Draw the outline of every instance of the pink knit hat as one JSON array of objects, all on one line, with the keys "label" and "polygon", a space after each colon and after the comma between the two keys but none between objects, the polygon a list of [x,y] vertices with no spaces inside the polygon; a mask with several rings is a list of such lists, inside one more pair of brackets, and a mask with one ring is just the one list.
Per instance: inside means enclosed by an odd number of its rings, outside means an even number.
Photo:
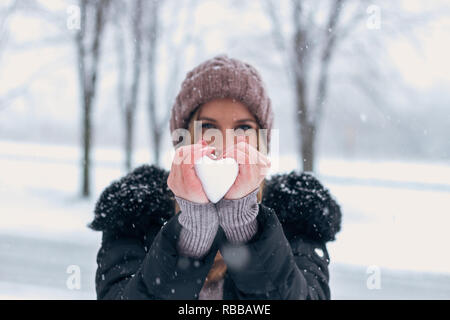
[{"label": "pink knit hat", "polygon": [[[229,58],[226,54],[221,54],[203,62],[188,73],[181,86],[181,90],[178,94],[172,109],[170,123],[170,133],[179,128],[187,129],[190,115],[198,106],[216,98],[233,98],[245,104],[258,122],[261,129],[267,129],[267,151],[270,146],[271,130],[273,125],[274,117],[271,105],[271,101],[268,95],[263,81],[258,71],[249,64],[233,58]],[[178,141],[173,141],[174,147]]]}]

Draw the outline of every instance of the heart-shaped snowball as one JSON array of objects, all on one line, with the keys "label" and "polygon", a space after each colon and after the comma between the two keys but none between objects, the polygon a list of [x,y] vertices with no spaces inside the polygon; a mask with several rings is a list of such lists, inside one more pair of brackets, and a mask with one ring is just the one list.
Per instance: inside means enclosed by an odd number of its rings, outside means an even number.
[{"label": "heart-shaped snowball", "polygon": [[234,158],[224,158],[217,160],[211,159],[207,154],[197,160],[194,165],[197,175],[209,200],[213,203],[217,203],[221,199],[222,199],[233,184],[238,176],[239,168],[238,164]]}]

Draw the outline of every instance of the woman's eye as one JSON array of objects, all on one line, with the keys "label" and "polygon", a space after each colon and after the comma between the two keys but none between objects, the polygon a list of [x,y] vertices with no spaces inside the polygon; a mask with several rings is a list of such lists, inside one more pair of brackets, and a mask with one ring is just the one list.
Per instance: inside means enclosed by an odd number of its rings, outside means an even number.
[{"label": "woman's eye", "polygon": [[238,129],[243,129],[244,131],[253,128],[251,126],[247,125],[242,125],[237,128]]},{"label": "woman's eye", "polygon": [[213,124],[209,123],[203,123],[202,126],[202,128],[209,128],[213,127]]}]

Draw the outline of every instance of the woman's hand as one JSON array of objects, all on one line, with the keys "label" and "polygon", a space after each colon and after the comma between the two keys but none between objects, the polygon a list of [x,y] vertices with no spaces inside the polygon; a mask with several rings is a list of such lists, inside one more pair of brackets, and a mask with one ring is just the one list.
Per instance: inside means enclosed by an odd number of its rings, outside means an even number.
[{"label": "woman's hand", "polygon": [[271,165],[269,158],[264,155],[255,148],[246,142],[245,137],[241,135],[237,137],[237,143],[229,148],[224,152],[222,158],[231,157],[235,159],[239,166],[239,173],[234,183],[224,197],[226,199],[239,199],[249,194],[258,188],[260,184],[264,179]]},{"label": "woman's hand", "polygon": [[195,144],[179,147],[176,151],[167,182],[168,186],[176,196],[197,203],[208,203],[209,201],[204,191],[201,183],[195,171],[194,165],[196,160],[206,155],[210,156],[210,154],[214,152],[215,148],[208,146],[204,140],[200,140]]}]

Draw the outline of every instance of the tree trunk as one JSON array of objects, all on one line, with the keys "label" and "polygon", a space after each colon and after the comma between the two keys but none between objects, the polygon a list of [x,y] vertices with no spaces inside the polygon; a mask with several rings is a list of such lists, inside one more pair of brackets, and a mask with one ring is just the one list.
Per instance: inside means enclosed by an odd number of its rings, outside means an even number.
[{"label": "tree trunk", "polygon": [[125,135],[125,153],[126,157],[125,164],[126,171],[128,172],[131,170],[132,166],[132,161],[133,139],[133,118],[134,112],[128,108],[127,107],[125,118],[125,126],[126,130]]},{"label": "tree trunk", "polygon": [[157,131],[155,131],[153,135],[153,139],[154,153],[153,152],[154,158],[154,162],[156,165],[160,165],[161,157],[161,132]]},{"label": "tree trunk", "polygon": [[315,151],[315,145],[316,131],[314,126],[308,123],[303,123],[301,126],[301,148],[303,167],[303,171],[307,171],[312,172],[314,171]]},{"label": "tree trunk", "polygon": [[[82,188],[81,192],[83,197],[90,197],[90,180],[91,158],[90,158],[92,142],[92,111],[96,89],[98,68],[100,56],[100,47],[105,21],[106,11],[109,4],[109,0],[103,0],[100,2],[95,2],[91,3],[87,0],[80,0],[80,10],[81,28],[76,37],[78,64],[82,109],[82,146],[83,150],[82,165]],[[86,44],[86,33],[87,13],[88,7],[95,12],[93,21],[94,25],[92,32],[94,33],[92,43]]]},{"label": "tree trunk", "polygon": [[151,20],[148,31],[148,45],[149,45],[147,58],[148,64],[148,109],[151,138],[153,150],[153,162],[156,166],[160,164],[160,139],[161,141],[160,127],[158,123],[156,108],[156,86],[155,77],[156,73],[155,66],[156,59],[157,33],[159,32],[158,25],[158,11],[159,7],[157,2],[152,2],[152,11]]},{"label": "tree trunk", "polygon": [[92,137],[91,130],[91,93],[87,92],[84,99],[84,107],[82,128],[83,136],[82,140],[83,148],[83,159],[82,166],[83,170],[83,174],[82,197],[89,197],[90,193],[90,173],[91,161],[90,157],[91,151],[91,141]]},{"label": "tree trunk", "polygon": [[297,130],[299,138],[298,141],[298,150],[300,157],[300,167],[305,171],[314,171],[314,149],[316,133],[315,125],[310,119],[306,96],[306,86],[305,79],[303,76],[296,79],[296,86],[297,106],[296,111],[297,125],[298,123]]},{"label": "tree trunk", "polygon": [[308,89],[312,86],[308,86],[309,72],[308,64],[310,60],[310,52],[308,49],[308,39],[306,31],[297,20],[302,10],[301,2],[294,2],[295,6],[294,13],[295,28],[294,41],[293,63],[295,87],[296,105],[297,132],[299,137],[298,142],[298,151],[300,158],[300,163],[299,167],[304,171],[314,171],[314,166],[315,123],[312,117],[311,105],[308,96]]}]

